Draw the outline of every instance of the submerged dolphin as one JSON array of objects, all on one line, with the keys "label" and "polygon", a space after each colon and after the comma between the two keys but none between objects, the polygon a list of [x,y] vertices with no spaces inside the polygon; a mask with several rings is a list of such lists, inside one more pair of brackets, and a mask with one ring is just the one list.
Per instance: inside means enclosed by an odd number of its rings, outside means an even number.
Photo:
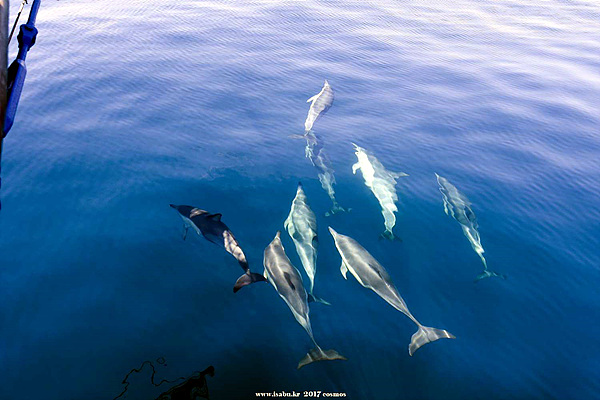
[{"label": "submerged dolphin", "polygon": [[406,304],[398,292],[386,270],[357,242],[353,239],[349,237],[338,233],[329,226],[329,230],[333,237],[337,248],[342,258],[341,271],[344,278],[347,279],[347,272],[350,271],[361,285],[372,290],[396,309],[410,318],[418,327],[418,331],[412,335],[409,347],[409,355],[413,355],[416,350],[428,343],[443,338],[455,338],[452,334],[444,330],[423,326],[409,311]]},{"label": "submerged dolphin", "polygon": [[324,151],[322,142],[312,131],[308,131],[304,136],[307,142],[305,150],[305,155],[311,162],[318,172],[318,177],[322,187],[326,191],[332,202],[332,209],[324,215],[328,216],[345,211],[347,211],[339,205],[335,197],[335,191],[333,186],[336,182],[334,174],[334,170],[330,167],[330,162]]},{"label": "submerged dolphin", "polygon": [[292,312],[297,321],[306,331],[315,345],[315,348],[309,351],[300,361],[297,367],[298,369],[306,365],[315,361],[328,360],[346,360],[346,358],[337,353],[335,350],[322,350],[315,340],[313,334],[309,316],[308,296],[303,284],[301,276],[299,272],[291,263],[285,252],[280,239],[280,232],[278,231],[274,239],[267,247],[264,252],[264,265],[265,269],[264,274],[267,279],[273,286],[280,296],[286,303]]},{"label": "submerged dolphin", "polygon": [[313,125],[318,118],[325,113],[326,113],[333,103],[334,99],[333,91],[327,80],[325,80],[324,85],[320,92],[306,101],[311,103],[305,123],[305,132],[312,130]]},{"label": "submerged dolphin", "polygon": [[461,192],[445,178],[440,176],[436,173],[437,181],[439,185],[439,189],[443,196],[444,210],[446,214],[451,216],[460,224],[464,234],[469,241],[473,249],[479,256],[483,263],[484,271],[476,277],[475,282],[488,277],[499,277],[506,279],[505,275],[497,273],[489,269],[485,258],[483,254],[484,250],[481,243],[476,216],[470,206],[471,204],[467,197]]},{"label": "submerged dolphin", "polygon": [[364,178],[365,184],[373,193],[379,202],[381,207],[384,219],[385,230],[381,236],[392,240],[396,238],[392,231],[396,221],[396,217],[394,213],[398,211],[396,204],[398,197],[395,187],[397,178],[408,176],[406,173],[397,173],[386,170],[379,160],[373,155],[369,153],[363,148],[353,143],[358,161],[351,167],[354,174],[360,169]]},{"label": "submerged dolphin", "polygon": [[314,296],[313,292],[316,270],[317,248],[318,242],[316,217],[309,205],[301,183],[299,182],[296,195],[292,203],[290,212],[284,223],[284,226],[288,232],[294,243],[298,254],[309,279],[309,286],[308,295],[309,301],[317,301],[329,305],[329,303],[321,299]]},{"label": "submerged dolphin", "polygon": [[176,210],[184,222],[184,241],[190,227],[194,229],[198,235],[202,234],[207,240],[223,248],[229,253],[234,256],[242,268],[245,272],[235,283],[233,291],[236,292],[244,286],[257,282],[266,280],[261,274],[251,272],[248,265],[245,255],[229,228],[221,220],[222,213],[212,214],[208,212],[191,206],[170,204],[170,206]]}]

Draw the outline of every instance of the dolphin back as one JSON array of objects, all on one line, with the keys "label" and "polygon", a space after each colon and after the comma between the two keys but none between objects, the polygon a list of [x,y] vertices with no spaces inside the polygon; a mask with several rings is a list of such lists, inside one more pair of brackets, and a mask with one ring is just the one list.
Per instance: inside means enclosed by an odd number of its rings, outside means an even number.
[{"label": "dolphin back", "polygon": [[355,154],[357,158],[357,162],[351,167],[354,174],[359,170],[361,171],[365,185],[370,189],[379,202],[384,220],[385,232],[381,235],[383,238],[394,239],[396,238],[393,233],[393,229],[396,223],[396,218],[398,195],[396,189],[397,179],[408,175],[404,173],[392,172],[387,170],[375,156],[363,148],[353,143],[355,150]]}]

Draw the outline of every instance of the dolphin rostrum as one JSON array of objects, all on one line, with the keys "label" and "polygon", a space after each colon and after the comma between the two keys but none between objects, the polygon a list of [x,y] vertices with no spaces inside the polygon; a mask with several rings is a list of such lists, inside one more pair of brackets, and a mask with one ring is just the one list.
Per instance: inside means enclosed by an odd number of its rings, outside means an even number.
[{"label": "dolphin rostrum", "polygon": [[309,316],[308,296],[303,284],[302,278],[298,270],[292,265],[283,248],[280,237],[280,232],[278,231],[274,239],[267,247],[264,252],[264,274],[267,279],[273,286],[280,296],[286,303],[297,321],[306,331],[315,345],[315,348],[309,351],[300,361],[297,367],[299,369],[304,366],[316,361],[329,360],[346,360],[346,358],[339,354],[334,350],[322,350],[315,340],[313,334]]},{"label": "dolphin rostrum", "polygon": [[344,278],[347,279],[347,273],[349,270],[352,274],[361,285],[372,290],[396,309],[404,314],[414,322],[418,326],[418,331],[412,335],[409,347],[409,355],[411,356],[422,346],[430,342],[443,338],[447,338],[452,339],[456,337],[444,330],[423,326],[410,312],[406,304],[398,292],[388,273],[371,254],[352,238],[338,233],[329,226],[329,230],[333,237],[337,248],[342,258],[341,271]]},{"label": "dolphin rostrum", "polygon": [[506,276],[488,269],[487,262],[483,254],[484,252],[478,230],[478,224],[476,216],[471,208],[471,204],[467,197],[445,178],[435,173],[439,185],[439,189],[443,196],[444,210],[446,214],[451,216],[460,224],[464,234],[469,241],[474,251],[478,254],[482,261],[484,267],[484,271],[476,277],[475,282],[488,277],[500,277],[506,280]]},{"label": "dolphin rostrum", "polygon": [[333,103],[334,99],[333,91],[327,80],[325,80],[324,85],[320,92],[307,100],[307,102],[311,103],[305,123],[305,132],[312,130],[313,125],[318,118],[322,115],[326,113]]},{"label": "dolphin rostrum", "polygon": [[360,169],[364,178],[365,184],[373,193],[379,202],[381,207],[384,220],[385,230],[381,236],[390,239],[397,239],[392,231],[396,221],[396,217],[394,213],[398,211],[396,204],[398,197],[395,187],[397,179],[409,175],[403,172],[397,173],[386,170],[378,159],[363,148],[353,143],[358,161],[351,167],[354,174]]},{"label": "dolphin rostrum", "polygon": [[184,222],[184,230],[183,239],[185,240],[188,231],[190,227],[194,229],[198,235],[202,234],[207,240],[223,248],[229,253],[234,256],[242,268],[245,272],[236,282],[233,289],[234,293],[244,286],[257,282],[266,280],[261,274],[251,272],[248,265],[245,255],[236,239],[227,226],[222,222],[220,213],[212,214],[204,210],[190,206],[184,205],[169,205],[176,210]]},{"label": "dolphin rostrum", "polygon": [[321,299],[314,296],[313,292],[316,270],[317,248],[318,242],[316,217],[309,205],[301,183],[299,182],[295,198],[292,203],[290,212],[284,223],[285,227],[293,241],[300,259],[309,279],[309,285],[308,296],[309,300],[315,301],[329,305],[329,303]]},{"label": "dolphin rostrum", "polygon": [[304,137],[306,141],[305,155],[311,162],[318,172],[318,177],[322,187],[326,191],[332,202],[332,209],[324,215],[329,216],[346,210],[339,205],[335,197],[335,191],[333,186],[336,182],[334,172],[330,164],[330,162],[324,151],[322,141],[311,131],[307,131]]}]

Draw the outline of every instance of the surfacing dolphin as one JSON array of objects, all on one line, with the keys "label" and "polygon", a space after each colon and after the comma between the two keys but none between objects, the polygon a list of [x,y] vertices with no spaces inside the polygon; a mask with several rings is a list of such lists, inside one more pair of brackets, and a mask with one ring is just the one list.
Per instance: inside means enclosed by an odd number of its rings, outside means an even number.
[{"label": "surfacing dolphin", "polygon": [[385,230],[380,236],[390,239],[398,239],[393,233],[393,228],[396,222],[396,217],[394,213],[398,211],[396,204],[398,197],[395,187],[397,179],[409,175],[402,172],[398,173],[392,172],[387,170],[376,157],[363,148],[353,143],[358,161],[351,167],[354,174],[360,169],[364,178],[365,184],[373,193],[379,202],[384,219]]},{"label": "surfacing dolphin", "polygon": [[324,85],[320,92],[307,100],[307,102],[311,103],[305,123],[305,132],[312,130],[314,124],[319,117],[326,113],[333,103],[334,99],[333,91],[327,80],[325,80]]},{"label": "surfacing dolphin", "polygon": [[227,226],[221,220],[222,213],[212,214],[204,210],[190,206],[184,205],[176,205],[170,204],[170,206],[176,210],[184,222],[184,230],[183,239],[185,240],[188,231],[190,227],[194,229],[198,235],[202,235],[209,241],[223,248],[229,253],[234,256],[242,268],[245,272],[236,282],[233,289],[234,293],[244,286],[257,282],[265,281],[264,276],[250,271],[245,255],[236,239]]},{"label": "surfacing dolphin", "polygon": [[443,196],[444,210],[446,214],[451,216],[460,224],[464,234],[469,241],[474,251],[478,254],[482,261],[484,267],[484,271],[476,277],[475,282],[488,277],[498,277],[506,279],[506,276],[488,269],[487,262],[483,254],[484,250],[481,243],[476,216],[470,206],[471,204],[467,197],[445,178],[435,173],[439,185],[439,189]]},{"label": "surfacing dolphin", "polygon": [[300,182],[295,197],[292,202],[290,213],[283,224],[293,241],[300,259],[309,279],[309,284],[308,297],[309,301],[314,301],[329,305],[331,304],[322,299],[315,297],[313,293],[316,270],[317,248],[318,244],[316,216],[309,206],[307,197]]},{"label": "surfacing dolphin", "polygon": [[313,334],[309,316],[308,295],[303,285],[303,281],[299,272],[291,263],[285,252],[280,239],[280,232],[278,231],[274,239],[267,247],[264,252],[264,274],[267,279],[273,286],[280,296],[286,303],[297,321],[306,331],[315,345],[315,348],[309,351],[300,361],[297,367],[299,369],[304,366],[316,361],[329,360],[345,360],[347,359],[334,350],[322,350],[315,340]]},{"label": "surfacing dolphin", "polygon": [[332,209],[324,215],[328,216],[347,211],[340,206],[335,197],[335,191],[333,187],[336,182],[333,169],[331,167],[330,162],[324,151],[322,142],[312,131],[308,131],[304,136],[307,142],[305,152],[306,157],[309,159],[318,172],[318,177],[322,187],[326,191],[332,202]]},{"label": "surfacing dolphin", "polygon": [[412,356],[418,348],[426,344],[433,341],[444,338],[454,339],[456,337],[444,330],[423,326],[409,311],[406,304],[400,295],[386,270],[373,258],[371,254],[352,238],[338,233],[329,226],[329,230],[333,237],[337,248],[342,258],[341,271],[344,278],[347,279],[347,273],[349,270],[352,274],[361,285],[372,290],[396,309],[404,314],[412,320],[418,326],[418,331],[412,335],[409,347],[409,355]]}]

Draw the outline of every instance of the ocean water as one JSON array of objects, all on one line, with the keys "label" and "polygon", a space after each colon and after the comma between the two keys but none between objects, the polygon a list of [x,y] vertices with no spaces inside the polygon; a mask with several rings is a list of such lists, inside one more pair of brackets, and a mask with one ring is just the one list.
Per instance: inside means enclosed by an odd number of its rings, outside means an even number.
[{"label": "ocean water", "polygon": [[[46,0],[38,17],[39,38],[28,57],[29,74],[15,125],[4,143],[0,222],[0,399],[112,399],[123,391],[123,376],[146,360],[166,359],[166,365],[156,365],[156,379],[172,379],[214,365],[216,376],[207,378],[211,399],[254,399],[256,392],[319,390],[344,393],[351,399],[600,399],[600,164],[600,5],[592,0],[500,1],[296,2]],[[311,304],[311,318],[317,342],[346,356],[349,360],[317,363],[295,370],[312,343],[270,284],[254,284],[233,295],[232,286],[242,271],[231,256],[195,234],[182,241],[180,220],[168,203],[188,204],[221,214],[242,245],[253,271],[262,272],[263,250],[282,227],[300,180],[318,219],[320,241],[315,292],[333,305]],[[414,315],[425,325],[449,330],[458,338],[428,344],[410,358],[407,349],[415,325],[350,276],[344,281],[328,226],[356,239],[385,266]],[[320,90],[326,78],[337,96],[331,109],[314,126],[335,171],[337,200],[351,212],[324,217],[331,204],[299,140],[308,108],[306,100]],[[352,141],[369,150],[390,170],[409,173],[398,181],[399,211],[395,231],[403,242],[379,241],[384,222],[376,199],[351,168],[355,160]],[[470,198],[490,268],[509,277],[472,283],[482,266],[456,221],[445,215],[435,176],[437,171]],[[152,387],[149,368],[129,378],[127,399],[153,399],[170,386]],[[283,232],[283,243],[292,262],[302,269],[290,238]],[[20,2],[12,1],[13,17]]]}]

